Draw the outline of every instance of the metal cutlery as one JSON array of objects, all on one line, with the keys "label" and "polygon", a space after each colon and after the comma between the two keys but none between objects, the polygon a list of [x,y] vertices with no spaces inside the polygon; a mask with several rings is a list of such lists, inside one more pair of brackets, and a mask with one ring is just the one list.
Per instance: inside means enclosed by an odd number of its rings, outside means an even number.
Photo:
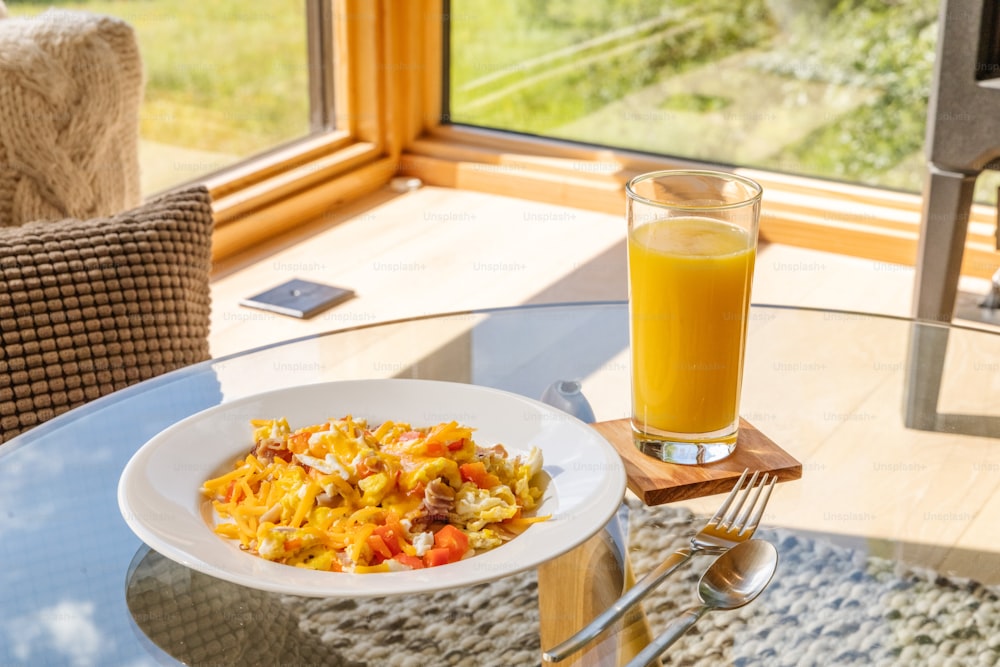
[{"label": "metal cutlery", "polygon": [[670,646],[696,623],[707,611],[736,609],[750,603],[765,589],[772,579],[777,567],[778,557],[776,548],[767,541],[751,539],[735,546],[718,557],[702,576],[699,582],[698,595],[702,603],[700,607],[687,610],[660,635],[633,658],[626,667],[648,667]]},{"label": "metal cutlery", "polygon": [[751,539],[759,523],[777,479],[776,475],[753,473],[745,487],[743,485],[750,471],[745,470],[717,512],[691,540],[690,547],[679,549],[622,595],[615,603],[574,635],[551,649],[543,652],[543,659],[549,662],[558,662],[579,650],[625,614],[627,610],[640,601],[661,583],[666,577],[698,553],[721,554],[738,545]]}]

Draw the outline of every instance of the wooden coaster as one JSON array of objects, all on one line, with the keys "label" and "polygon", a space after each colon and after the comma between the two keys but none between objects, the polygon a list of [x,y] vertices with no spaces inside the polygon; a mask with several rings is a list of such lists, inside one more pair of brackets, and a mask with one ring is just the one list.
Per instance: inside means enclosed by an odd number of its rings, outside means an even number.
[{"label": "wooden coaster", "polygon": [[695,466],[665,463],[641,452],[634,446],[630,420],[623,419],[592,424],[614,447],[623,460],[628,480],[628,488],[649,506],[729,492],[744,469],[773,473],[782,482],[801,478],[803,465],[751,424],[741,418],[736,450],[729,457],[715,463]]}]

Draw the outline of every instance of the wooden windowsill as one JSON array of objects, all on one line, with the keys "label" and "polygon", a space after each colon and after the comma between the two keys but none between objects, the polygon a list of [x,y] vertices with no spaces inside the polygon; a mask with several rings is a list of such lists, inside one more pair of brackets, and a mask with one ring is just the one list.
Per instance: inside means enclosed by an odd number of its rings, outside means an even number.
[{"label": "wooden windowsill", "polygon": [[[413,141],[400,160],[401,170],[430,184],[498,194],[516,193],[521,198],[612,213],[623,210],[624,184],[631,176],[652,170],[698,166],[718,167],[609,149],[589,147],[474,128],[442,126]],[[911,266],[915,263],[921,211],[921,195],[737,167],[734,171],[759,181],[765,189],[760,236],[770,242]],[[995,248],[996,213],[992,207],[977,205],[972,208],[962,274],[974,278],[989,278],[1000,266],[1000,255]]]}]

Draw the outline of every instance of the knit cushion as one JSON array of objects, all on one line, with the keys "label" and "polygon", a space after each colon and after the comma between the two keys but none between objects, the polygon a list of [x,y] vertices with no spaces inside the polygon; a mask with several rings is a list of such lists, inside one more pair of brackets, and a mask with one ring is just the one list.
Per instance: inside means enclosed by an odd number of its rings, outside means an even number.
[{"label": "knit cushion", "polygon": [[0,444],[23,430],[86,402],[145,379],[208,358],[210,244],[213,221],[209,194],[203,186],[163,196],[131,211],[108,218],[33,222],[17,228],[0,228]]},{"label": "knit cushion", "polygon": [[141,204],[138,160],[139,120],[143,81],[140,54],[133,28],[122,20],[79,11],[49,10],[36,17],[3,18],[0,6],[0,228],[42,219],[85,218],[110,215]]}]

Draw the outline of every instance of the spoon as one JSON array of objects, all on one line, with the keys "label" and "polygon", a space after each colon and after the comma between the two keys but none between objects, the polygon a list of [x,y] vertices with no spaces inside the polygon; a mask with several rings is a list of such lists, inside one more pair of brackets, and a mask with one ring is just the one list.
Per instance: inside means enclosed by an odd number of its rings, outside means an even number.
[{"label": "spoon", "polygon": [[645,667],[649,665],[699,620],[706,612],[714,610],[732,610],[743,606],[755,599],[769,584],[776,570],[778,558],[777,551],[773,545],[760,539],[751,539],[733,547],[718,557],[704,573],[699,583],[698,594],[703,606],[686,610],[681,617],[668,626],[667,630],[648,645],[628,663],[627,667]]}]

